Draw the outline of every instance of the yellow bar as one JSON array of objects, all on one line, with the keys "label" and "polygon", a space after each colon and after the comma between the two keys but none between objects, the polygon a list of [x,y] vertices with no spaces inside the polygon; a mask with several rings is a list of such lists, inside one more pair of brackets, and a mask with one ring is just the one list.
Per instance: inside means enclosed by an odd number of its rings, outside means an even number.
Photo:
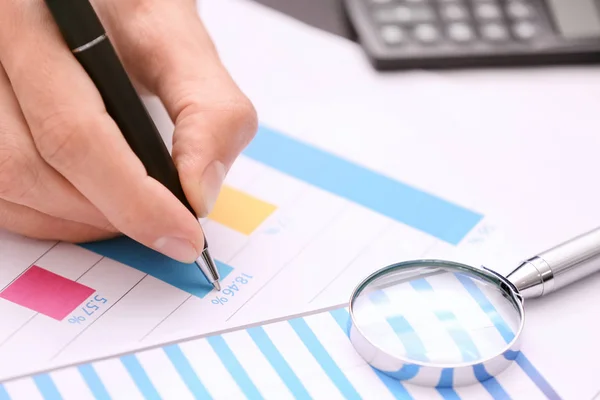
[{"label": "yellow bar", "polygon": [[273,205],[248,194],[227,186],[223,186],[213,209],[208,218],[243,234],[249,235],[277,208]]}]

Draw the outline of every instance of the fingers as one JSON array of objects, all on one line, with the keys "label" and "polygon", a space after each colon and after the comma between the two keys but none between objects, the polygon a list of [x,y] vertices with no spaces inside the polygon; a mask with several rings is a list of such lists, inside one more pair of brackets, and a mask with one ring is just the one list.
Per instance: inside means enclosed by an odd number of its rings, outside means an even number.
[{"label": "fingers", "polygon": [[157,1],[111,0],[97,2],[102,11],[107,28],[112,35],[130,70],[143,84],[160,97],[175,124],[173,147],[173,156],[179,171],[183,187],[190,202],[200,216],[205,216],[211,209],[217,197],[224,178],[232,163],[254,136],[257,128],[257,116],[252,104],[236,85],[220,61],[213,44],[198,16],[194,1]]},{"label": "fingers", "polygon": [[48,165],[39,155],[22,114],[2,65],[0,65],[0,125],[0,198],[10,202],[20,204],[58,218],[89,224],[105,230],[115,231],[106,218],[80,193],[63,177]]},{"label": "fingers", "polygon": [[46,240],[57,240],[76,243],[106,239],[111,238],[117,235],[115,232],[104,230],[88,225],[76,222],[53,217],[30,208],[0,199],[0,228],[2,228],[21,235],[37,239]]},{"label": "fingers", "polygon": [[[42,1],[34,0],[25,2],[11,2],[0,17],[0,59],[7,72],[39,153],[45,161],[62,175],[93,204],[97,207],[118,230],[138,241],[182,262],[191,262],[199,255],[203,245],[202,231],[197,221],[181,203],[163,186],[148,176],[142,164],[130,149],[115,123],[106,112],[102,100],[92,82],[66,46]],[[19,34],[15,35],[11,27],[17,25]]]}]

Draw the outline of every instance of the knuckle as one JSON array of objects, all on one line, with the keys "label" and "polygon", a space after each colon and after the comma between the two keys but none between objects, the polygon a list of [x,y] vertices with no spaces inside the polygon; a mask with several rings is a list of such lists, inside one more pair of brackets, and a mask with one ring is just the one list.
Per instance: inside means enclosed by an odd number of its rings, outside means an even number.
[{"label": "knuckle", "polygon": [[28,157],[24,154],[22,150],[16,146],[4,142],[0,148],[0,197],[8,200],[17,201],[22,198],[35,187],[38,181],[38,175],[35,169],[31,167],[31,164]]},{"label": "knuckle", "polygon": [[[257,112],[252,102],[243,95],[239,94],[219,101],[214,101],[207,105],[202,101],[189,101],[180,114],[180,120],[199,118],[207,114],[213,114],[216,125],[217,123],[221,129],[214,129],[215,135],[214,139],[218,143],[222,141],[223,146],[228,147],[239,148],[244,146],[255,136],[258,125],[258,119]],[[221,132],[227,132],[227,135],[222,135]]]},{"label": "knuckle", "polygon": [[258,126],[258,120],[257,111],[252,102],[247,97],[243,97],[242,99],[235,102],[233,109],[234,116],[239,125],[239,129],[248,141],[252,139],[256,133]]},{"label": "knuckle", "polygon": [[92,130],[94,122],[89,116],[78,116],[78,112],[70,112],[62,111],[50,115],[42,120],[37,131],[33,134],[39,153],[45,161],[58,169],[69,169],[72,165],[79,164],[86,156],[84,143],[85,139]]}]

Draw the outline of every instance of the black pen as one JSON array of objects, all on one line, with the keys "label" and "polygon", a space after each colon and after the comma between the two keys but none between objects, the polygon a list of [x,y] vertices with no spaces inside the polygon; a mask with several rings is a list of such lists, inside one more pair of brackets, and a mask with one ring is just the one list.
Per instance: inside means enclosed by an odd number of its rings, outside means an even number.
[{"label": "black pen", "polygon": [[[68,46],[94,83],[102,97],[108,113],[116,123],[131,148],[144,165],[148,174],[169,189],[187,208],[195,216],[195,212],[185,196],[176,167],[160,134],[129,78],[89,0],[46,0],[46,3]],[[216,289],[220,291],[219,274],[213,259],[210,255],[205,237],[203,252],[195,262],[208,280]]]}]

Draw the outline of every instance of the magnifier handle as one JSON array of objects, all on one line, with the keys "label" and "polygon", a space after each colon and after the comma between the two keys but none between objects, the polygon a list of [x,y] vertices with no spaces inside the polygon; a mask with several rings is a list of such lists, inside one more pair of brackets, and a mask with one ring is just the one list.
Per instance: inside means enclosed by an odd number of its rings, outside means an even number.
[{"label": "magnifier handle", "polygon": [[600,227],[573,238],[563,243],[545,251],[525,261],[506,277],[519,289],[521,295],[525,298],[539,297],[548,294],[594,273],[600,270]]}]

